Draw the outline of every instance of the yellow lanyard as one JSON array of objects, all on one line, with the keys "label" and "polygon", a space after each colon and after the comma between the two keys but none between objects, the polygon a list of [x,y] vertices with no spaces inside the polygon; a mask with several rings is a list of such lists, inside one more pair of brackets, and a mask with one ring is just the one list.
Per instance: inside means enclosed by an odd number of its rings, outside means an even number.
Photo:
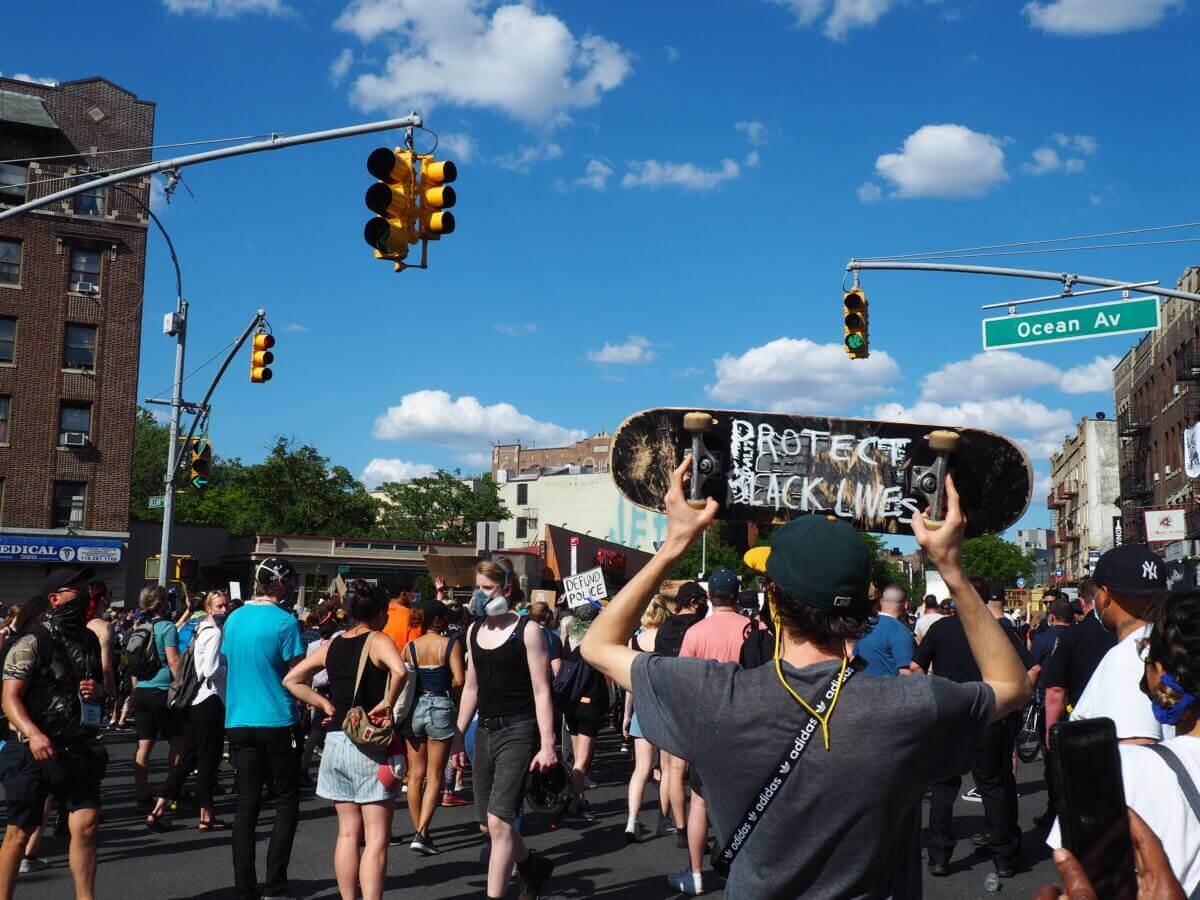
[{"label": "yellow lanyard", "polygon": [[838,680],[828,711],[823,716],[799,695],[788,683],[784,677],[780,652],[782,632],[782,624],[776,612],[774,619],[776,634],[774,659],[775,669],[780,682],[793,698],[797,702],[816,719],[821,727],[826,750],[830,751],[830,736],[828,723],[840,696],[840,690],[845,678],[845,673],[848,662],[848,658],[843,654]]}]

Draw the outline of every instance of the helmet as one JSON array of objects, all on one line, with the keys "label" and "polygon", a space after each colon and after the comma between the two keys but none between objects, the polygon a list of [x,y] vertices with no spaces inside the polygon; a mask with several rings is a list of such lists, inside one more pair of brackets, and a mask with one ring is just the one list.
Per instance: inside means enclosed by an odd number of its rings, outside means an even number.
[{"label": "helmet", "polygon": [[294,579],[297,574],[295,569],[288,560],[281,557],[267,557],[258,564],[255,571],[255,581],[261,585],[269,585],[289,577]]},{"label": "helmet", "polygon": [[528,806],[534,811],[542,813],[556,814],[568,804],[571,794],[571,782],[570,773],[559,759],[553,767],[544,771],[535,768],[528,776],[526,798]]}]

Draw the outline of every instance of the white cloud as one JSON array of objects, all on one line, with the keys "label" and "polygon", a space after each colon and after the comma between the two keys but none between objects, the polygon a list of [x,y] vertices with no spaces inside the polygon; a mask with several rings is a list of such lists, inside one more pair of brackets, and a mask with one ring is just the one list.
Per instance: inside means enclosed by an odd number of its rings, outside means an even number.
[{"label": "white cloud", "polygon": [[290,14],[294,11],[280,0],[164,0],[164,5],[169,12],[177,14],[186,14],[213,15],[219,18],[232,18],[249,13],[263,13],[269,15],[281,15]]},{"label": "white cloud", "polygon": [[994,185],[1009,178],[1004,167],[1004,152],[998,139],[957,124],[924,125],[906,138],[901,152],[881,155],[876,162],[876,172],[897,187],[892,196],[905,198],[931,196],[936,197],[979,197]]},{"label": "white cloud", "polygon": [[1064,408],[1051,409],[1041,403],[1019,396],[964,402],[952,405],[923,400],[907,407],[899,403],[887,403],[876,405],[873,414],[875,418],[950,426],[973,427],[1003,433],[1041,433],[1056,429],[1070,431],[1075,423],[1072,413]]},{"label": "white cloud", "polygon": [[598,191],[604,191],[607,187],[608,180],[613,174],[613,168],[599,159],[592,159],[586,164],[584,176],[576,180],[576,184],[582,185]]},{"label": "white cloud", "polygon": [[511,337],[515,337],[532,334],[536,332],[538,327],[536,323],[530,322],[528,323],[499,323],[493,326],[498,333]]},{"label": "white cloud", "polygon": [[561,145],[550,142],[535,146],[521,145],[513,152],[496,158],[495,162],[500,168],[524,174],[528,174],[534,163],[544,160],[552,160],[561,157],[562,153]]},{"label": "white cloud", "polygon": [[488,17],[482,0],[352,0],[334,24],[368,42],[385,35],[395,46],[380,72],[363,74],[355,80],[350,97],[364,111],[384,109],[405,113],[415,108],[427,114],[438,104],[495,109],[523,122],[544,124],[565,121],[572,109],[595,106],[607,92],[621,85],[633,71],[628,53],[615,43],[595,34],[576,38],[564,22],[552,14],[538,12],[532,3],[511,3],[499,6]]},{"label": "white cloud", "polygon": [[1052,484],[1052,476],[1048,471],[1043,473],[1035,469],[1034,473],[1033,498],[1031,501],[1031,505],[1048,496],[1051,490]]},{"label": "white cloud", "polygon": [[1184,7],[1183,0],[1048,0],[1048,2],[1029,2],[1022,9],[1033,27],[1055,34],[1068,36],[1110,35],[1149,28],[1158,24],[1169,12],[1182,11]]},{"label": "white cloud", "polygon": [[439,146],[454,156],[459,162],[464,163],[470,162],[477,150],[477,145],[475,139],[465,133],[446,133],[438,135]]},{"label": "white cloud", "polygon": [[872,26],[896,4],[898,0],[772,0],[777,4],[789,9],[795,15],[797,26],[806,27],[828,14],[823,27],[825,35],[835,40],[842,40],[851,29]]},{"label": "white cloud", "polygon": [[489,445],[499,441],[520,441],[546,446],[570,444],[582,439],[588,432],[537,420],[521,412],[511,404],[502,402],[486,406],[473,396],[464,396],[454,399],[445,391],[423,390],[404,395],[399,405],[391,407],[375,421],[372,434],[377,439],[415,441],[456,449],[466,453],[477,453],[479,445]]},{"label": "white cloud", "polygon": [[748,152],[745,161],[746,168],[757,168],[760,164],[760,154],[757,149],[753,149]]},{"label": "white cloud", "polygon": [[680,58],[680,52],[675,46],[668,45],[665,49],[667,61],[670,63],[676,63]]},{"label": "white cloud", "polygon": [[878,184],[868,181],[859,186],[856,190],[857,197],[862,202],[868,204],[876,202],[881,199],[883,193],[881,188]]},{"label": "white cloud", "polygon": [[731,403],[746,403],[762,408],[803,412],[840,408],[844,411],[846,385],[852,385],[856,399],[884,394],[900,376],[899,366],[886,352],[875,351],[865,360],[850,360],[841,344],[818,344],[809,340],[783,337],[750,349],[739,356],[725,355],[715,361],[716,383],[705,387],[706,393],[716,401]]},{"label": "white cloud", "polygon": [[740,132],[744,133],[751,146],[761,146],[767,144],[767,128],[761,121],[753,120],[751,121],[742,121],[735,123],[735,129]]},{"label": "white cloud", "polygon": [[952,403],[971,400],[989,400],[1041,387],[1052,387],[1068,394],[1109,392],[1112,388],[1112,370],[1120,359],[1115,356],[1102,356],[1064,371],[1052,364],[1011,351],[995,350],[976,354],[968,359],[950,363],[924,376],[921,383],[921,401]]},{"label": "white cloud", "polygon": [[1076,174],[1083,171],[1086,165],[1084,160],[1077,157],[1061,158],[1056,150],[1050,147],[1041,147],[1034,150],[1032,156],[1032,161],[1022,164],[1022,171],[1037,176],[1061,170],[1067,174]]},{"label": "white cloud", "polygon": [[412,479],[431,475],[437,470],[434,466],[422,463],[414,463],[400,459],[374,458],[365,467],[360,477],[369,490],[373,489],[386,482],[406,482]]},{"label": "white cloud", "polygon": [[48,86],[57,86],[59,82],[56,78],[41,76],[35,76],[28,73],[18,72],[8,76],[14,80],[43,85]]},{"label": "white cloud", "polygon": [[665,186],[677,186],[690,190],[712,190],[725,181],[738,178],[740,171],[739,165],[730,159],[724,159],[718,169],[704,169],[692,163],[661,162],[656,160],[630,161],[628,165],[630,170],[623,177],[621,183],[623,188],[644,187],[655,189]]},{"label": "white cloud", "polygon": [[160,215],[162,214],[168,205],[165,189],[166,187],[165,177],[160,174],[151,175],[150,182],[150,196],[149,203],[151,210]]},{"label": "white cloud", "polygon": [[308,327],[299,323],[291,323],[286,326],[285,331],[292,333],[303,333],[309,331]]},{"label": "white cloud", "polygon": [[1058,131],[1051,138],[1061,149],[1074,151],[1084,155],[1094,155],[1098,149],[1098,140],[1092,136],[1080,134],[1069,135]]},{"label": "white cloud", "polygon": [[588,352],[587,357],[590,362],[601,364],[616,364],[620,365],[643,364],[651,362],[655,357],[652,345],[647,339],[641,336],[631,335],[624,343],[618,344],[605,343],[601,350]]},{"label": "white cloud", "polygon": [[342,50],[329,66],[329,76],[332,84],[336,86],[340,84],[353,64],[354,60],[354,53],[352,49],[348,48]]},{"label": "white cloud", "polygon": [[704,373],[700,367],[686,367],[684,368],[673,372],[673,377],[683,379],[696,377]]}]

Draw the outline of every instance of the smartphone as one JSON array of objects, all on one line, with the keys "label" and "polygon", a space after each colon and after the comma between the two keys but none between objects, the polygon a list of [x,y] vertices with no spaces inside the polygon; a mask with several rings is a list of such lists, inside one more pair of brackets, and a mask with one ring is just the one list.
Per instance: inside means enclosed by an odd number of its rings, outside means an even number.
[{"label": "smartphone", "polygon": [[1057,809],[1063,847],[1073,853],[1081,863],[1099,897],[1117,900],[1136,900],[1137,888],[1133,847],[1129,828],[1115,725],[1110,718],[1098,718],[1056,724],[1051,731],[1052,763],[1059,787]]}]

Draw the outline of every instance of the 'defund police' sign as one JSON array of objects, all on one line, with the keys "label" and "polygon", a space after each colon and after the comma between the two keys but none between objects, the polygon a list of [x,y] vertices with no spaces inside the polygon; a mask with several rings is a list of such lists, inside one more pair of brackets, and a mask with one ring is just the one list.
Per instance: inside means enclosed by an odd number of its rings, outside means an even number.
[{"label": "'defund police' sign", "polygon": [[88,538],[63,538],[32,535],[0,534],[0,561],[25,561],[53,563],[88,563],[115,564],[121,562],[124,545],[120,540]]}]

